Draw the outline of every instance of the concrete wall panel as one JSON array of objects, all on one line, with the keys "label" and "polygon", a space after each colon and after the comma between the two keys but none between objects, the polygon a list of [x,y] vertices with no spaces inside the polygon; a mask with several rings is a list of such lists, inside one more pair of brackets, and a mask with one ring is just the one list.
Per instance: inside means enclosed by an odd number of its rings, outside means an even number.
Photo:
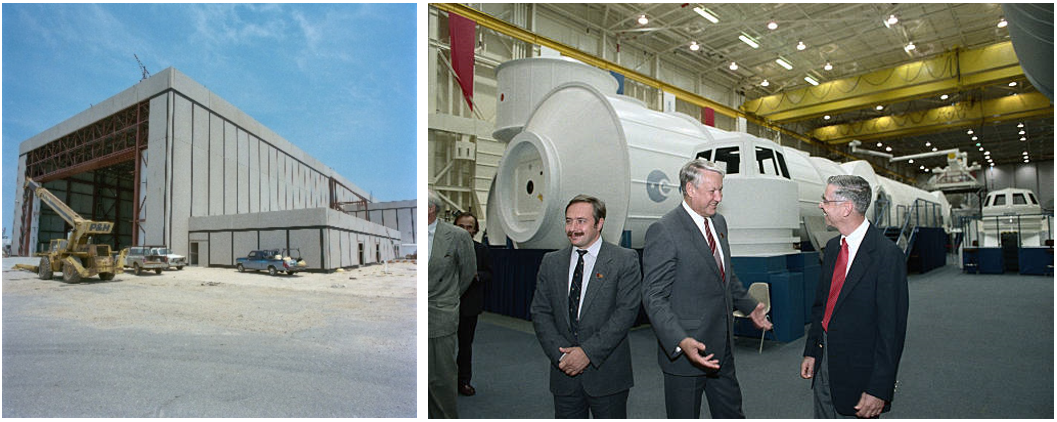
[{"label": "concrete wall panel", "polygon": [[249,212],[249,155],[248,134],[241,130],[237,130],[236,162],[237,184],[237,200],[236,213],[245,213]]},{"label": "concrete wall panel", "polygon": [[209,189],[209,216],[224,215],[224,196],[225,190],[224,167],[223,163],[224,155],[224,122],[217,114],[211,114],[209,118],[209,165],[208,169]]},{"label": "concrete wall panel", "polygon": [[188,217],[190,217],[193,199],[191,190],[192,182],[190,169],[192,157],[193,111],[192,103],[181,96],[174,96],[173,125],[173,136],[171,144],[171,165],[168,203],[169,207],[170,219],[166,222],[169,226],[169,237],[166,244],[176,253],[187,256],[187,245]]},{"label": "concrete wall panel", "polygon": [[261,175],[259,165],[259,140],[251,135],[248,139],[248,149],[249,161],[248,166],[249,188],[249,212],[253,213],[260,212],[260,183]]},{"label": "concrete wall panel", "polygon": [[167,165],[167,148],[169,128],[168,124],[170,111],[169,100],[172,93],[155,97],[150,104],[150,116],[147,122],[150,128],[148,138],[146,172],[140,175],[142,179],[145,175],[145,203],[141,204],[144,208],[145,220],[142,224],[144,234],[139,241],[144,244],[164,244],[164,233],[166,226],[164,222],[165,210],[165,199],[167,191],[166,169]]},{"label": "concrete wall panel", "polygon": [[232,233],[228,232],[220,232],[210,234],[209,260],[209,265],[216,265],[225,266],[234,264],[234,260],[232,256]]},{"label": "concrete wall panel", "polygon": [[285,183],[287,175],[286,164],[286,155],[281,153],[277,152],[276,163],[276,176],[278,183],[277,197],[276,202],[279,210],[287,210],[286,193],[288,184]]},{"label": "concrete wall panel", "polygon": [[258,232],[252,231],[240,232],[233,232],[234,245],[233,243],[235,258],[247,256],[252,251],[258,249]]},{"label": "concrete wall panel", "polygon": [[259,247],[263,249],[282,248],[286,248],[287,236],[287,230],[262,230],[260,233]]},{"label": "concrete wall panel", "polygon": [[192,193],[191,198],[191,216],[209,216],[209,196],[210,182],[209,178],[210,162],[209,150],[210,146],[210,112],[198,105],[194,105],[193,112],[192,157],[189,172],[192,179],[191,187]]},{"label": "concrete wall panel", "polygon": [[306,261],[307,267],[313,269],[322,269],[321,256],[322,251],[320,246],[321,240],[320,233],[321,229],[301,229],[290,231],[290,247],[300,249],[301,255]]},{"label": "concrete wall panel", "polygon": [[237,154],[237,130],[235,126],[229,122],[224,122],[224,155],[223,164],[224,168],[225,192],[223,197],[224,201],[224,214],[236,214],[238,205],[238,195]]},{"label": "concrete wall panel", "polygon": [[258,142],[258,167],[260,183],[259,192],[259,203],[260,212],[266,212],[271,211],[271,203],[270,198],[273,196],[270,190],[271,184],[269,180],[269,157],[270,146],[263,142]]}]

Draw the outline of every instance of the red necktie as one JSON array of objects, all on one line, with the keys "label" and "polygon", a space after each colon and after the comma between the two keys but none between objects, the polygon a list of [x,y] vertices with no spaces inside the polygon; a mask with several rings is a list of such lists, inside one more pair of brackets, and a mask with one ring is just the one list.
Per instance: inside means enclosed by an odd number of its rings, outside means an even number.
[{"label": "red necktie", "polygon": [[717,251],[715,240],[710,229],[709,219],[705,217],[704,221],[706,237],[712,254],[715,259],[721,274],[721,281],[725,284],[725,273],[723,265],[723,260],[721,256]]},{"label": "red necktie", "polygon": [[845,280],[849,254],[846,239],[841,239],[841,248],[835,266],[831,281],[831,285],[824,316],[822,320],[823,327],[828,333],[828,326],[835,304]]}]

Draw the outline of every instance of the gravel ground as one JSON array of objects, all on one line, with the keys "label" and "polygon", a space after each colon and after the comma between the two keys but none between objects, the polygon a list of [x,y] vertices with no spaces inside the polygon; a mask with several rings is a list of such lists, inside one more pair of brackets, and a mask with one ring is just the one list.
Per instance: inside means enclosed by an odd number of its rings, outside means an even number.
[{"label": "gravel ground", "polygon": [[416,417],[415,265],[411,263],[380,265],[327,274],[305,273],[272,277],[264,273],[239,273],[232,269],[194,267],[138,276],[126,272],[108,283],[95,279],[72,285],[57,280],[45,281],[28,272],[10,269],[15,263],[36,262],[22,258],[3,259],[3,417],[187,416],[192,417]]}]

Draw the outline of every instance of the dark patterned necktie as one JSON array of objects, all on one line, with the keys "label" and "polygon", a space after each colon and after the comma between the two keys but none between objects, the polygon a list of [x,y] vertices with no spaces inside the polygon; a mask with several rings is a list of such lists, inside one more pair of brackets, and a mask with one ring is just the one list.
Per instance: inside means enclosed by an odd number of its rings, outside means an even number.
[{"label": "dark patterned necktie", "polygon": [[589,251],[577,249],[576,251],[579,255],[577,263],[573,273],[572,284],[569,293],[569,316],[571,329],[575,335],[578,330],[578,313],[582,287],[584,264],[584,255]]},{"label": "dark patterned necktie", "polygon": [[710,229],[709,219],[705,218],[704,223],[706,236],[710,249],[718,267],[721,275],[721,279],[724,284],[725,282],[725,271],[723,265],[723,260],[721,256],[717,251],[715,240]]}]

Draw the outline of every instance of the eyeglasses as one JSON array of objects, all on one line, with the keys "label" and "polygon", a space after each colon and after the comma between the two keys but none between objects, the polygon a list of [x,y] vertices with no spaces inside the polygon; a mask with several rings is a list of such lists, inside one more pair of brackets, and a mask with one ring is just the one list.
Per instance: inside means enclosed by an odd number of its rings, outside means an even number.
[{"label": "eyeglasses", "polygon": [[820,202],[824,204],[829,204],[836,203],[847,202],[850,200],[828,200],[824,198],[823,196]]}]

